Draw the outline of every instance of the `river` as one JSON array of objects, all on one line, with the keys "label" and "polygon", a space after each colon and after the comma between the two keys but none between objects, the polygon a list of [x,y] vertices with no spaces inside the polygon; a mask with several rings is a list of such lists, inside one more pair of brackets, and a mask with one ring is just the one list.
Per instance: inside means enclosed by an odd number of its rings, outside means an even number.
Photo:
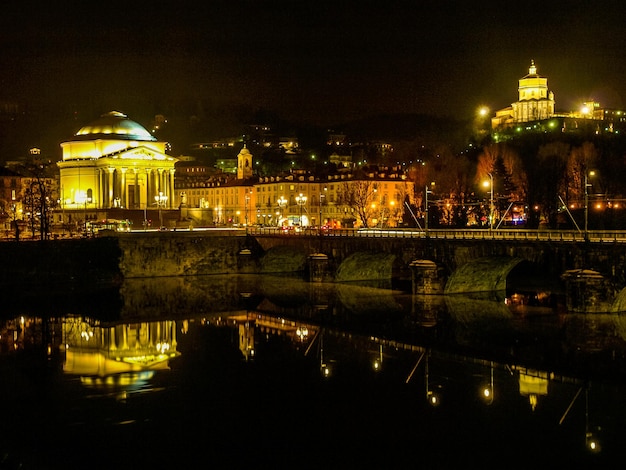
[{"label": "river", "polygon": [[11,302],[9,292],[0,322],[0,397],[3,404],[0,449],[0,469],[167,468],[405,468],[549,468],[568,465],[602,467],[626,455],[622,439],[626,423],[626,318],[621,315],[584,315],[565,313],[557,296],[543,292],[489,296],[417,296],[372,286],[310,283],[290,277],[237,275],[126,280],[120,288],[88,294],[70,291]]}]

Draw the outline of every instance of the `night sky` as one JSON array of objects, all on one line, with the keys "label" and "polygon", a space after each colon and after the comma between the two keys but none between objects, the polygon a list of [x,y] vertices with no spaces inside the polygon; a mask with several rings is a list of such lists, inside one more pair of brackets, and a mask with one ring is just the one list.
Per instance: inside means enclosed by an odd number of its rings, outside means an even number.
[{"label": "night sky", "polygon": [[592,97],[608,107],[626,107],[626,1],[547,1],[508,2],[430,1],[247,1],[231,0],[127,2],[58,1],[42,2],[8,0],[0,5],[0,102],[17,102],[24,109],[67,114],[77,110],[87,122],[112,109],[120,110],[141,123],[158,113],[173,113],[194,103],[205,112],[225,106],[248,106],[271,109],[287,119],[328,124],[380,113],[419,113],[468,117],[483,103],[495,111],[517,100],[517,80],[527,73],[531,58],[535,60],[539,73],[548,77],[549,88],[554,91],[558,110],[567,110]]}]

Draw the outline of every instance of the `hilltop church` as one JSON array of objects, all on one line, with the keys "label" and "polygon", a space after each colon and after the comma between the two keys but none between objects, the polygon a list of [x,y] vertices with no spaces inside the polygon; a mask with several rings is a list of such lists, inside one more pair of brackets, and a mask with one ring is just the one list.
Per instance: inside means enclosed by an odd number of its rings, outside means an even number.
[{"label": "hilltop church", "polygon": [[537,121],[551,118],[555,113],[555,102],[554,93],[548,90],[547,78],[542,76],[537,73],[537,68],[533,60],[532,60],[527,75],[519,79],[518,92],[518,101],[511,104],[512,105],[497,111],[495,117],[492,118],[492,128],[494,129],[510,127],[517,123],[526,122]]}]

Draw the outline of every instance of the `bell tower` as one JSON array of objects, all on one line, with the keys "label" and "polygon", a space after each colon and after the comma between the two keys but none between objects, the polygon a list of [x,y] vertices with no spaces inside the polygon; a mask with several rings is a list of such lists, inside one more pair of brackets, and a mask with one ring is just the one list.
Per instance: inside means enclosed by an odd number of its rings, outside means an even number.
[{"label": "bell tower", "polygon": [[251,177],[253,172],[252,170],[253,156],[244,144],[244,146],[239,153],[237,159],[237,179],[247,179]]}]

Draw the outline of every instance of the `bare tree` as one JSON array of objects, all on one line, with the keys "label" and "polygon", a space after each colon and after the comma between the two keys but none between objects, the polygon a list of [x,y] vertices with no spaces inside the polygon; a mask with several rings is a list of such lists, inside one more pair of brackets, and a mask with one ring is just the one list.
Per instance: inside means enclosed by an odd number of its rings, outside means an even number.
[{"label": "bare tree", "polygon": [[505,184],[504,191],[508,193],[509,199],[513,201],[527,201],[528,183],[528,178],[522,161],[519,155],[514,150],[507,146],[502,146],[502,160],[506,174],[506,181],[510,182],[510,184]]},{"label": "bare tree", "polygon": [[558,202],[558,195],[564,191],[561,190],[565,187],[566,169],[567,163],[570,152],[570,146],[562,142],[554,142],[540,146],[537,155],[537,160],[539,171],[538,170],[535,177],[538,190],[536,201],[539,205],[542,217],[547,223],[549,227],[556,228],[559,203]]},{"label": "bare tree", "polygon": [[564,185],[566,202],[572,197],[582,201],[585,191],[585,174],[594,169],[597,163],[598,151],[592,143],[588,142],[584,142],[581,147],[572,148],[567,163],[567,171],[566,184]]},{"label": "bare tree", "polygon": [[476,179],[476,183],[480,185],[482,181],[483,181],[487,178],[489,173],[493,174],[496,164],[500,150],[497,144],[487,145],[483,150],[483,153],[479,155],[477,164]]},{"label": "bare tree", "polygon": [[22,169],[27,178],[30,178],[30,182],[25,189],[23,203],[26,209],[30,214],[30,225],[33,238],[38,229],[41,240],[49,239],[50,235],[50,217],[54,199],[52,196],[52,191],[50,182],[43,165],[28,165]]},{"label": "bare tree", "polygon": [[367,180],[361,180],[359,181],[343,182],[338,195],[339,203],[352,209],[363,227],[367,227],[375,209],[371,206],[374,202],[376,190],[376,186],[375,182]]}]

